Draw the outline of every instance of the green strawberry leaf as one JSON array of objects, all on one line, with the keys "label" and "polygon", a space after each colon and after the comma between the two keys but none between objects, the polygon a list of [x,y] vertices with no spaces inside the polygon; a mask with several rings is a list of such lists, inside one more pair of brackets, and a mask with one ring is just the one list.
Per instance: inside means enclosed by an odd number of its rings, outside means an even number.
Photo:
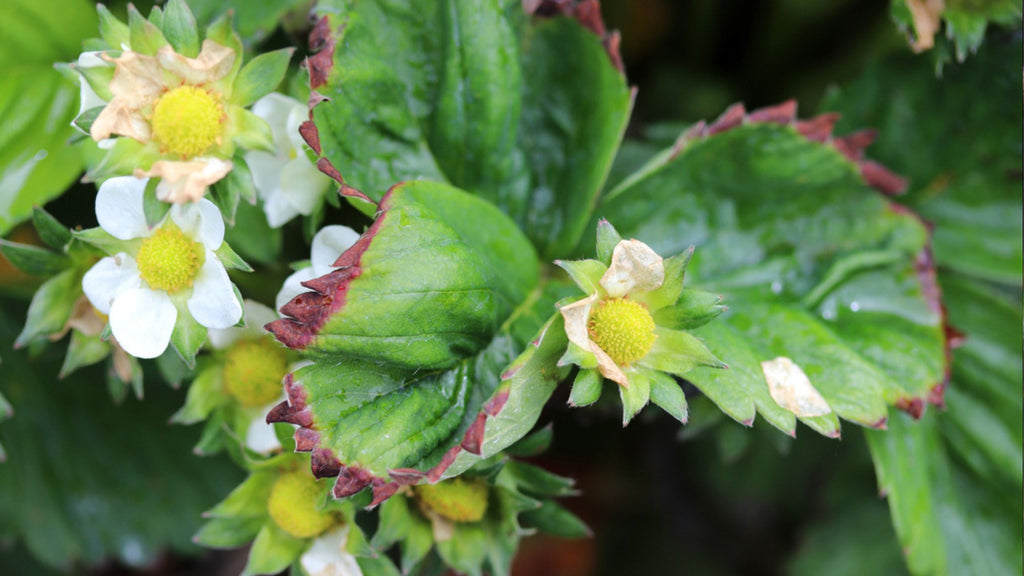
[{"label": "green strawberry leaf", "polygon": [[358,242],[336,260],[337,270],[305,284],[316,291],[300,294],[280,310],[286,317],[267,326],[280,341],[310,357],[329,360],[354,359],[380,363],[411,373],[426,370],[445,370],[487,346],[506,320],[525,300],[537,282],[536,256],[529,242],[508,218],[486,202],[444,184],[418,181],[396,185],[382,201],[377,220]]},{"label": "green strawberry leaf", "polygon": [[626,123],[632,99],[618,61],[616,37],[607,35],[594,1],[563,9],[576,18],[528,16],[518,0],[489,0],[470,10],[453,0],[437,0],[413,6],[402,2],[361,3],[333,0],[318,3],[316,10],[321,19],[313,34],[313,44],[322,50],[310,59],[313,117],[301,130],[310,146],[321,156],[320,167],[327,174],[375,199],[394,182],[422,178],[451,183],[491,201],[516,221],[546,258],[566,254],[585,232],[589,214],[609,168]]},{"label": "green strawberry leaf", "polygon": [[[895,57],[873,64],[859,80],[831,93],[822,108],[843,112],[842,126],[870,126],[880,131],[872,150],[873,155],[910,179],[909,194],[902,200],[935,226],[934,242],[937,265],[988,280],[1018,284],[1022,276],[1022,220],[1020,156],[1022,112],[1019,102],[1022,59],[1020,41],[993,42],[986,50],[963,65],[946,67],[942,78],[936,78],[930,64],[910,56]],[[951,142],[970,142],[971,146],[951,146]],[[978,86],[985,86],[985,96],[979,96]]]},{"label": "green strawberry leaf", "polygon": [[0,34],[5,39],[0,51],[0,66],[4,71],[0,84],[0,123],[4,128],[0,135],[0,214],[0,235],[6,234],[13,226],[31,217],[33,206],[42,205],[63,192],[83,170],[80,145],[66,145],[75,132],[70,124],[78,112],[79,99],[77,87],[53,67],[55,63],[77,58],[82,40],[95,31],[96,16],[92,6],[84,0],[65,0],[44,4],[27,0],[12,0],[0,6]]},{"label": "green strawberry leaf", "polygon": [[[750,426],[757,411],[781,431],[794,435],[796,418],[824,435],[839,436],[839,417],[865,426],[884,427],[888,405],[896,404],[919,412],[944,377],[944,332],[935,297],[934,273],[927,258],[928,233],[920,221],[870,189],[866,182],[892,194],[903,187],[900,178],[860,156],[868,140],[861,133],[844,138],[831,137],[832,116],[797,122],[793,103],[748,113],[736,105],[710,126],[700,123],[689,130],[673,145],[611,191],[599,206],[597,216],[609,219],[623,236],[641,239],[659,253],[676,253],[697,246],[686,275],[687,285],[724,295],[729,311],[695,333],[730,370],[697,369],[686,376],[732,418]],[[795,411],[782,407],[771,393],[763,362],[785,356],[799,367],[827,403],[828,412]]]}]

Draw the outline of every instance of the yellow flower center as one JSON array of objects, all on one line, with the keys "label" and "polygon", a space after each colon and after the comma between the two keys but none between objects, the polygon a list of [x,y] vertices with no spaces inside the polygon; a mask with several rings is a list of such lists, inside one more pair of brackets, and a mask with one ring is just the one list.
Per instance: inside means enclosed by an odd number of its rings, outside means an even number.
[{"label": "yellow flower center", "polygon": [[278,398],[282,392],[282,379],[287,372],[288,360],[283,349],[266,338],[239,341],[227,350],[223,367],[223,381],[228,392],[237,399],[243,406],[252,407],[262,406]]},{"label": "yellow flower center", "polygon": [[308,471],[301,470],[288,473],[279,478],[273,487],[268,502],[268,513],[280,529],[297,538],[311,538],[320,534],[336,523],[333,514],[317,509],[324,495],[322,488]]},{"label": "yellow flower center", "polygon": [[176,226],[170,224],[159,229],[143,241],[142,245],[136,257],[136,261],[141,277],[151,288],[172,293],[192,286],[199,269],[204,262],[205,252],[202,244],[192,241]]},{"label": "yellow flower center", "polygon": [[618,366],[625,366],[644,357],[651,349],[655,340],[655,323],[646,306],[640,303],[623,298],[614,298],[601,301],[592,312],[588,324],[588,329],[591,340],[607,353]]},{"label": "yellow flower center", "polygon": [[476,522],[481,520],[486,512],[488,503],[488,486],[483,480],[465,480],[460,477],[431,485],[427,484],[414,486],[414,492],[422,506],[453,522]]},{"label": "yellow flower center", "polygon": [[224,111],[219,98],[204,89],[187,85],[170,90],[158,99],[154,107],[151,123],[154,138],[161,145],[161,150],[186,158],[197,156],[205,152],[219,140],[223,127]]}]

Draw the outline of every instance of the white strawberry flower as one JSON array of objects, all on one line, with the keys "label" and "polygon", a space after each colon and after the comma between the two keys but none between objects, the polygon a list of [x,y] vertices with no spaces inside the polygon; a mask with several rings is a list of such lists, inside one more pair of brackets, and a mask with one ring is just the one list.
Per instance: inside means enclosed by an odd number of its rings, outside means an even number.
[{"label": "white strawberry flower", "polygon": [[297,100],[278,93],[271,93],[257,101],[251,111],[270,125],[273,135],[275,154],[256,150],[247,152],[244,157],[253,177],[254,184],[258,194],[264,203],[264,212],[271,227],[277,228],[299,215],[311,215],[332,181],[317,169],[306,154],[306,146],[299,133],[299,127],[308,117],[308,108]]},{"label": "white strawberry flower", "polygon": [[116,239],[125,241],[126,250],[101,259],[83,276],[83,290],[94,308],[109,316],[111,332],[127,353],[140,358],[153,358],[163,353],[169,343],[180,313],[186,313],[205,328],[226,328],[237,323],[242,315],[242,308],[226,271],[215,252],[223,244],[224,226],[219,210],[206,199],[193,204],[172,206],[165,220],[151,230],[147,225],[143,205],[143,196],[148,180],[126,176],[109,179],[101,185],[96,198],[96,215],[101,228]]}]

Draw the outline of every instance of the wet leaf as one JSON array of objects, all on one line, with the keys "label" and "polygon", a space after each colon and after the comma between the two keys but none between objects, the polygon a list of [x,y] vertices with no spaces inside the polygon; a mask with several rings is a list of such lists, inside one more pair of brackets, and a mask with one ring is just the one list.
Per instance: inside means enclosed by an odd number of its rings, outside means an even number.
[{"label": "wet leaf", "polygon": [[453,0],[439,0],[415,5],[399,2],[357,4],[336,0],[317,4],[317,13],[324,18],[313,35],[324,48],[310,60],[313,89],[328,98],[313,109],[315,128],[307,126],[307,140],[349,185],[376,199],[393,183],[418,178],[449,182],[490,201],[518,222],[544,256],[557,257],[571,249],[585,232],[591,206],[605,178],[627,120],[632,98],[621,72],[615,66],[616,49],[605,52],[603,23],[596,34],[568,16],[528,17],[517,0],[481,2],[472,10]]},{"label": "wet leaf", "polygon": [[773,401],[760,363],[785,355],[798,365],[834,412],[823,416],[802,415],[805,423],[824,435],[839,435],[838,417],[867,426],[884,426],[889,404],[920,405],[944,377],[944,336],[926,256],[928,235],[920,220],[893,205],[865,183],[879,184],[856,149],[847,157],[839,151],[850,142],[831,136],[827,116],[799,124],[790,105],[784,105],[747,114],[740,108],[731,108],[712,126],[697,125],[672,147],[610,193],[599,206],[597,216],[607,218],[623,236],[639,238],[660,253],[675,253],[696,246],[686,277],[687,285],[722,295],[730,311],[693,333],[731,368],[724,370],[697,369],[686,376],[733,418],[749,425],[758,411],[783,432],[794,434],[794,414]]}]

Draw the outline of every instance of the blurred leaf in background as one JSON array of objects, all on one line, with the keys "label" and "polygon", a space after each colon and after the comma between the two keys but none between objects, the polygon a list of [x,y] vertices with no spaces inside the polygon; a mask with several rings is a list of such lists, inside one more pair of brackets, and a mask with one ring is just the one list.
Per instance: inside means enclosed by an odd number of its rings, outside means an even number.
[{"label": "blurred leaf in background", "polygon": [[3,365],[0,388],[14,407],[14,417],[0,425],[0,442],[7,451],[7,461],[0,465],[0,544],[22,543],[35,558],[53,568],[95,566],[113,559],[133,567],[147,566],[169,549],[188,555],[200,551],[189,540],[201,522],[200,514],[222,498],[241,478],[241,472],[223,458],[199,459],[191,453],[197,431],[167,425],[167,420],[180,404],[182,394],[157,383],[148,386],[145,402],[130,398],[116,407],[107,393],[102,366],[88,367],[61,381],[57,376],[62,351],[58,345],[36,355],[11,348],[24,312],[24,305],[0,299],[0,343]]},{"label": "blurred leaf in background", "polygon": [[883,493],[887,494],[896,530],[903,544],[910,569],[915,575],[976,574],[1009,575],[1022,573],[1022,489],[1021,312],[1022,175],[1021,46],[1019,33],[993,30],[981,51],[962,64],[949,64],[938,79],[929,59],[898,54],[871,65],[863,77],[829,96],[823,107],[843,112],[843,122],[876,128],[880,134],[871,154],[910,179],[910,192],[903,200],[934,225],[934,251],[950,323],[967,337],[962,347],[954,351],[945,412],[927,414],[919,423],[894,418],[887,433],[867,433]]},{"label": "blurred leaf in background", "polygon": [[0,47],[0,235],[6,234],[14,225],[29,218],[33,205],[41,205],[62,193],[82,171],[83,163],[80,146],[67,144],[75,132],[70,123],[79,111],[79,92],[74,83],[55,69],[54,64],[74,60],[80,52],[83,39],[96,34],[96,10],[87,0],[55,0],[49,3],[30,0],[5,0],[0,6],[0,36],[4,39]]}]

